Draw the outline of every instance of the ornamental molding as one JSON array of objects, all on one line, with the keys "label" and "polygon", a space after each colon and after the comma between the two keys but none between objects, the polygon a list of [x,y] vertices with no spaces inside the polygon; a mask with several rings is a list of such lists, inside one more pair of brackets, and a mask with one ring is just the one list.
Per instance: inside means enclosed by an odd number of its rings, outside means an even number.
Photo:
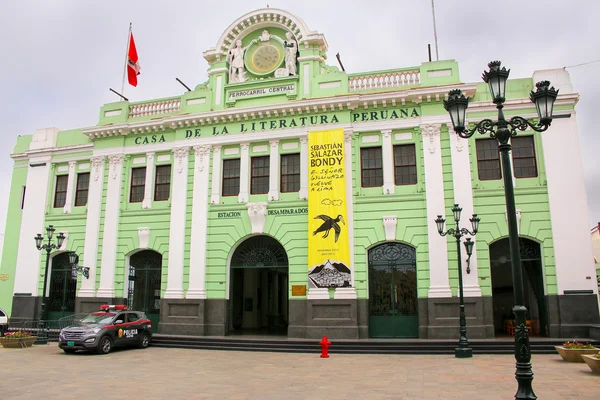
[{"label": "ornamental molding", "polygon": [[109,160],[110,175],[113,180],[116,179],[119,174],[119,171],[122,166],[124,159],[124,154],[113,154],[108,156]]},{"label": "ornamental molding", "polygon": [[[198,114],[174,115],[149,121],[131,122],[106,126],[95,126],[82,129],[82,132],[93,140],[97,138],[157,133],[164,132],[171,129],[190,129],[206,125],[267,119],[291,117],[296,116],[307,116],[313,113],[331,112],[349,110],[351,111],[359,107],[373,108],[378,107],[397,107],[404,106],[408,103],[419,103],[440,101],[446,98],[449,89],[460,89],[467,95],[472,97],[478,84],[463,84],[450,86],[417,88],[402,91],[368,94],[354,94],[325,98],[295,101],[289,103],[228,109]],[[508,100],[505,104],[505,108],[510,107]],[[470,103],[470,107],[476,103]]]},{"label": "ornamental molding", "polygon": [[209,145],[198,145],[193,147],[196,158],[195,163],[196,161],[196,167],[201,173],[204,169],[205,165],[205,161],[206,159],[207,161],[210,156],[211,146]]},{"label": "ornamental molding", "polygon": [[189,154],[189,147],[185,146],[181,147],[177,147],[173,148],[174,157],[175,157],[177,164],[177,172],[181,174],[184,168],[184,158],[186,162],[186,164]]},{"label": "ornamental molding", "polygon": [[147,162],[153,162],[155,154],[154,152],[150,152],[146,153]]},{"label": "ornamental molding", "polygon": [[397,216],[383,216],[382,219],[383,222],[386,239],[384,240],[389,241],[395,241],[396,237],[397,220]]},{"label": "ornamental molding", "polygon": [[96,181],[99,179],[100,175],[100,171],[101,167],[103,169],[105,156],[94,156],[90,158],[92,166],[93,174],[93,180]]},{"label": "ornamental molding", "polygon": [[246,206],[248,209],[248,213],[251,224],[253,234],[262,234],[264,230],[264,226],[267,214],[268,203],[264,202],[260,202],[258,203],[247,203]]},{"label": "ornamental molding", "polygon": [[279,145],[279,140],[271,140],[270,142],[270,146],[272,150],[277,150]]},{"label": "ornamental molding", "polygon": [[381,133],[383,138],[387,140],[387,139],[391,138],[391,132],[393,131],[389,130],[382,130]]},{"label": "ornamental molding", "polygon": [[429,152],[433,155],[436,151],[436,145],[439,141],[439,137],[441,133],[441,124],[425,124],[420,126],[422,135],[429,138]]}]

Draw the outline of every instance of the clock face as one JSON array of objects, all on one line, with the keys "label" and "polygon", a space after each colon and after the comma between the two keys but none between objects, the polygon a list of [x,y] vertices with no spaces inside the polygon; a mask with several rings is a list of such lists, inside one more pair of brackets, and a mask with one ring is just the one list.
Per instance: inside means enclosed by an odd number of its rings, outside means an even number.
[{"label": "clock face", "polygon": [[246,57],[246,65],[249,70],[256,75],[267,75],[271,73],[281,65],[284,57],[282,47],[271,41],[251,47],[247,52]]}]

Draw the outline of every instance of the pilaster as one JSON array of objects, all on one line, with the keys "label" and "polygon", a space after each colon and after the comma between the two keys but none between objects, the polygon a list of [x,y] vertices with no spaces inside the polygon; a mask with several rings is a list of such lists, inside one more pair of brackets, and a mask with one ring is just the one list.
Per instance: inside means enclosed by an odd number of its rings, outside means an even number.
[{"label": "pilaster", "polygon": [[394,194],[395,190],[394,167],[394,159],[392,142],[391,135],[391,130],[381,130],[382,138],[382,154],[383,176],[383,194]]},{"label": "pilaster", "polygon": [[183,147],[175,147],[173,150],[175,167],[173,173],[172,180],[173,184],[172,193],[169,238],[169,247],[167,288],[164,294],[165,299],[184,299],[183,282],[183,269],[184,259],[185,237],[187,188],[189,157],[189,147],[185,146]]},{"label": "pilaster", "polygon": [[67,214],[71,213],[73,204],[73,198],[75,191],[75,178],[76,174],[75,170],[76,166],[76,162],[71,160],[68,164],[67,190],[65,204],[63,208],[63,213]]},{"label": "pilaster", "polygon": [[154,159],[155,153],[151,152],[146,154],[146,168],[145,183],[144,198],[142,202],[142,208],[147,209],[151,208],[152,204],[154,188],[154,175],[155,177]]},{"label": "pilaster", "polygon": [[212,178],[211,204],[220,204],[221,182],[221,170],[222,166],[221,159],[221,146],[216,144],[213,148]]},{"label": "pilaster", "polygon": [[119,220],[120,212],[119,213],[122,184],[122,178],[124,154],[113,154],[108,156],[109,160],[109,170],[104,221],[104,227],[102,247],[101,270],[100,285],[96,295],[97,297],[114,298],[115,294],[114,286],[115,278],[116,256]]},{"label": "pilaster", "polygon": [[438,215],[445,213],[442,160],[440,145],[440,136],[441,124],[426,124],[420,126],[423,139],[423,149],[425,178],[428,239],[430,278],[429,298],[442,297],[451,297],[452,295],[449,284],[449,279],[447,249],[447,239],[439,235],[434,221]]},{"label": "pilaster", "polygon": [[308,200],[308,141],[308,137],[302,137],[299,139],[300,143],[300,184],[299,199],[304,200]]},{"label": "pilaster", "polygon": [[82,279],[78,297],[95,297],[96,293],[95,289],[96,279],[97,255],[101,212],[102,196],[104,180],[104,174],[105,156],[95,156],[91,158],[91,173],[89,186],[85,234],[83,260],[84,265],[89,268],[89,279]]},{"label": "pilaster", "polygon": [[194,146],[194,160],[193,199],[191,229],[191,241],[194,245],[190,246],[189,286],[185,297],[188,299],[206,299],[206,285],[205,281],[206,269],[206,252],[207,230],[208,207],[207,203],[210,157],[211,145],[203,145],[201,146]]},{"label": "pilaster", "polygon": [[270,201],[274,201],[279,200],[279,190],[280,192],[279,183],[280,182],[279,175],[279,140],[271,140],[270,143],[270,153],[269,176],[269,189],[268,198]]},{"label": "pilaster", "polygon": [[249,151],[249,143],[243,143],[239,145],[241,149],[240,170],[240,191],[238,197],[238,202],[243,203],[247,203],[249,195],[249,166],[250,162]]}]

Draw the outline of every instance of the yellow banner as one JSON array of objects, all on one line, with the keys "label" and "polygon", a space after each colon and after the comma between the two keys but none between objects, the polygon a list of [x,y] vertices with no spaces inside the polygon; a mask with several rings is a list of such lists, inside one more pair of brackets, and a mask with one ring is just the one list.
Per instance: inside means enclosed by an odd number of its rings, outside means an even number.
[{"label": "yellow banner", "polygon": [[344,132],[342,128],[333,130],[309,132],[309,190],[308,199],[309,229],[308,238],[309,287],[317,288],[336,287],[349,287],[351,282],[350,255],[348,244],[348,227],[346,223],[346,184],[345,175]]}]

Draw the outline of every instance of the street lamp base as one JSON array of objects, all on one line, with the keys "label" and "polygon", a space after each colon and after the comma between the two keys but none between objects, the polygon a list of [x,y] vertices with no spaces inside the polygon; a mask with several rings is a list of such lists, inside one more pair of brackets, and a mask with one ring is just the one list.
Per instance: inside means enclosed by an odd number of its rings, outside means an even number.
[{"label": "street lamp base", "polygon": [[468,347],[466,348],[455,348],[455,358],[471,358],[472,356],[472,349]]}]

